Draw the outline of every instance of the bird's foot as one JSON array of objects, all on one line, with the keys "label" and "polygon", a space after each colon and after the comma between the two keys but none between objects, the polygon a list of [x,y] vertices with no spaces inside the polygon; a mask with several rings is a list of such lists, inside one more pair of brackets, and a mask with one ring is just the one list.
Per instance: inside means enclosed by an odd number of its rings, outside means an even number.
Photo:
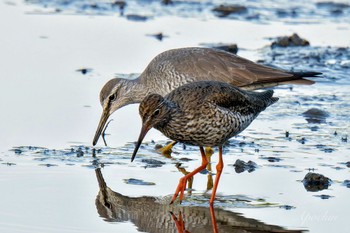
[{"label": "bird's foot", "polygon": [[209,158],[214,154],[214,150],[210,147],[205,147],[205,153],[208,159],[209,156]]},{"label": "bird's foot", "polygon": [[173,141],[173,142],[170,143],[159,149],[158,150],[161,154],[167,157],[171,156],[173,146],[178,142]]},{"label": "bird's foot", "polygon": [[183,219],[181,211],[179,213],[179,218],[177,218],[175,214],[172,212],[170,212],[171,215],[177,229],[177,232],[185,233],[189,233],[190,232],[185,229],[185,223]]},{"label": "bird's foot", "polygon": [[182,201],[184,196],[184,192],[186,188],[187,180],[186,176],[180,179],[179,183],[175,192],[170,203],[171,204],[173,204],[180,192],[180,205]]}]

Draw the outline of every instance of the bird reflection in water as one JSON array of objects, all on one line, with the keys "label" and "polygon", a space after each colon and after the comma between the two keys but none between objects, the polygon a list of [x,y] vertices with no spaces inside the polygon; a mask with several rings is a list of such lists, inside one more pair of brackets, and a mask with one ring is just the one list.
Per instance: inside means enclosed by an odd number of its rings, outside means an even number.
[{"label": "bird reflection in water", "polygon": [[159,198],[149,196],[137,197],[128,197],[112,190],[108,187],[104,179],[100,167],[95,170],[99,187],[99,191],[96,198],[96,206],[99,216],[110,222],[122,222],[129,221],[136,225],[138,231],[142,232],[163,233],[191,233],[202,232],[200,233],[218,232],[223,233],[228,232],[232,233],[239,232],[243,232],[247,233],[252,232],[256,233],[269,232],[302,232],[299,230],[287,230],[279,226],[269,225],[254,219],[245,218],[239,214],[218,208],[198,206],[168,205],[169,200],[163,200]]}]

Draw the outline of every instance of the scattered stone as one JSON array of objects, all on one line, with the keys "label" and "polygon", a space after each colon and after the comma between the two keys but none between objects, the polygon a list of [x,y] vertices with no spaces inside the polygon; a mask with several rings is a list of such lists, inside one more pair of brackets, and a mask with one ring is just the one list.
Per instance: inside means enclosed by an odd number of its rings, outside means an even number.
[{"label": "scattered stone", "polygon": [[289,131],[286,131],[285,133],[285,137],[288,138],[289,138],[290,134]]},{"label": "scattered stone", "polygon": [[141,161],[142,163],[146,163],[147,164],[146,168],[150,167],[153,168],[160,167],[164,165],[165,164],[167,163],[158,160],[152,159],[142,159]]},{"label": "scattered stone", "polygon": [[39,164],[39,166],[51,167],[58,166],[57,164],[52,164],[46,163],[48,164]]},{"label": "scattered stone", "polygon": [[120,10],[124,10],[124,9],[126,6],[127,5],[125,1],[121,1],[117,0],[111,3],[111,5],[115,7],[119,7]]},{"label": "scattered stone", "polygon": [[149,19],[147,18],[149,17],[140,15],[134,14],[130,14],[126,16],[127,19],[132,21],[143,22],[147,20]]},{"label": "scattered stone", "polygon": [[330,186],[332,181],[332,180],[327,177],[321,174],[309,172],[310,173],[307,173],[302,181],[306,190],[312,192],[316,192],[321,190],[328,189],[328,186]]},{"label": "scattered stone", "polygon": [[317,126],[312,126],[311,125],[310,130],[314,132],[319,130],[319,127]]},{"label": "scattered stone", "polygon": [[289,36],[278,37],[271,45],[272,48],[279,47],[283,47],[300,46],[308,46],[310,45],[309,41],[306,40],[300,37],[299,36],[298,34],[294,33],[293,35]]},{"label": "scattered stone", "polygon": [[158,150],[164,147],[162,146],[164,145],[159,144],[156,144],[154,148],[156,149],[154,150]]},{"label": "scattered stone", "polygon": [[14,151],[15,154],[21,154],[22,152],[22,150],[18,148],[15,148]]},{"label": "scattered stone", "polygon": [[332,148],[325,148],[322,150],[326,153],[331,153],[336,149]]},{"label": "scattered stone", "polygon": [[320,197],[322,199],[328,199],[333,197],[335,196],[332,196],[323,194],[321,195],[313,195],[316,197]]},{"label": "scattered stone", "polygon": [[76,155],[77,157],[81,157],[84,156],[84,153],[81,148],[78,148],[76,151]]},{"label": "scattered stone", "polygon": [[188,162],[194,160],[189,158],[184,157],[182,158],[180,158],[179,161]]},{"label": "scattered stone", "polygon": [[343,185],[347,187],[348,188],[350,188],[350,180],[344,180],[342,184]]},{"label": "scattered stone", "polygon": [[162,33],[157,33],[155,34],[149,34],[148,36],[154,37],[155,38],[160,41],[164,40],[162,39],[169,36],[166,36]]},{"label": "scattered stone", "polygon": [[345,136],[341,138],[342,143],[343,142],[347,142],[348,138],[347,140],[347,136]]},{"label": "scattered stone", "polygon": [[345,9],[349,8],[350,6],[349,4],[343,3],[331,2],[332,1],[328,2],[320,2],[316,3],[316,6],[319,8],[325,8],[329,10],[333,15],[338,15],[343,13]]},{"label": "scattered stone", "polygon": [[235,54],[237,54],[238,50],[238,48],[237,44],[229,44],[225,45],[221,45],[213,46],[213,48],[222,50]]},{"label": "scattered stone", "polygon": [[79,68],[81,69],[77,69],[76,71],[82,73],[83,75],[87,75],[85,74],[92,72],[92,69],[90,68]]},{"label": "scattered stone", "polygon": [[295,9],[287,9],[289,10],[281,9],[277,9],[276,12],[277,16],[282,17],[280,18],[292,17],[293,17],[293,18],[298,16],[297,10]]},{"label": "scattered stone", "polygon": [[1,163],[8,166],[12,166],[17,164],[11,162],[7,162],[5,163]]},{"label": "scattered stone", "polygon": [[165,5],[169,5],[173,4],[173,1],[171,0],[162,0],[161,3]]},{"label": "scattered stone", "polygon": [[283,205],[278,207],[286,210],[288,210],[295,209],[296,207],[288,205]]},{"label": "scattered stone", "polygon": [[219,17],[226,17],[232,14],[240,14],[245,13],[247,12],[247,8],[244,6],[238,5],[232,4],[234,5],[221,5],[217,7],[216,7],[211,11],[214,11],[217,15]]},{"label": "scattered stone", "polygon": [[283,159],[280,158],[271,156],[267,157],[262,156],[262,157],[259,158],[269,161],[267,162],[279,162]]},{"label": "scattered stone", "polygon": [[243,160],[237,159],[234,165],[233,163],[234,168],[235,166],[235,172],[237,173],[241,173],[245,171],[252,172],[258,167],[256,163],[249,160],[248,162],[244,162]]},{"label": "scattered stone", "polygon": [[139,179],[129,178],[130,179],[126,179],[122,180],[127,184],[138,185],[155,185],[155,183],[153,182],[146,182],[144,181]]},{"label": "scattered stone", "polygon": [[323,110],[316,108],[312,108],[302,113],[302,114],[308,123],[318,123],[316,124],[322,123],[326,123],[326,118],[329,117],[329,113]]},{"label": "scattered stone", "polygon": [[300,138],[302,139],[297,139],[298,142],[302,144],[305,144],[306,140],[306,138],[304,137]]}]

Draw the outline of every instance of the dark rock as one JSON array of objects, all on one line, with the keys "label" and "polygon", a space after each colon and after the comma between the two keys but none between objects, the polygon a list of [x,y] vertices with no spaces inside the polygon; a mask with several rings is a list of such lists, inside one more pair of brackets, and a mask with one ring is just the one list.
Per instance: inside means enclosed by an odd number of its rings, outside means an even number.
[{"label": "dark rock", "polygon": [[283,205],[278,208],[281,208],[287,210],[295,209],[296,207],[288,205]]},{"label": "dark rock", "polygon": [[286,131],[285,133],[285,137],[288,138],[289,138],[290,133],[288,132],[290,131]]},{"label": "dark rock", "polygon": [[81,69],[77,69],[76,71],[82,73],[84,75],[92,71],[92,69],[90,68],[79,68]]},{"label": "dark rock", "polygon": [[237,44],[230,44],[226,45],[218,45],[213,47],[213,48],[222,50],[235,54],[237,54],[238,50],[238,48]]},{"label": "dark rock", "polygon": [[168,36],[166,36],[162,33],[157,33],[156,34],[152,34],[148,35],[151,36],[155,38],[160,41],[164,40],[162,39]]},{"label": "dark rock", "polygon": [[258,167],[257,164],[249,160],[248,162],[244,162],[243,160],[237,159],[234,165],[233,163],[234,168],[235,166],[235,172],[237,173],[241,173],[245,171],[252,172]]},{"label": "dark rock", "polygon": [[348,141],[347,136],[345,136],[341,138],[342,143],[343,142],[347,142]]},{"label": "dark rock", "polygon": [[39,164],[39,166],[51,167],[58,166],[57,164],[52,164],[46,163],[48,164]]},{"label": "dark rock", "polygon": [[171,0],[162,0],[161,3],[165,5],[169,5],[173,4],[173,1]]},{"label": "dark rock", "polygon": [[235,5],[221,5],[217,7],[215,7],[212,11],[216,12],[218,17],[226,17],[230,15],[231,14],[240,14],[245,13],[247,12],[247,8],[245,6]]},{"label": "dark rock", "polygon": [[154,168],[163,166],[163,165],[167,163],[158,160],[152,159],[142,159],[141,161],[142,163],[146,163],[148,165],[145,167],[149,167]]},{"label": "dark rock", "polygon": [[142,180],[138,179],[130,178],[128,179],[124,179],[124,181],[126,184],[139,185],[155,185],[155,183],[151,182],[146,182]]},{"label": "dark rock", "polygon": [[316,192],[321,190],[328,189],[328,186],[330,186],[332,181],[327,177],[321,174],[309,172],[310,173],[307,173],[302,182],[303,182],[304,186],[306,190],[312,192]]},{"label": "dark rock", "polygon": [[262,156],[262,157],[259,158],[269,161],[267,162],[279,162],[283,159],[280,158],[271,156],[267,157]]},{"label": "dark rock", "polygon": [[326,153],[331,153],[336,149],[332,148],[325,148],[322,150]]},{"label": "dark rock", "polygon": [[76,151],[76,155],[77,157],[81,157],[84,156],[84,153],[79,147]]},{"label": "dark rock", "polygon": [[147,20],[148,18],[149,17],[145,16],[134,14],[130,14],[126,16],[127,19],[132,21],[136,21],[143,22]]},{"label": "dark rock", "polygon": [[14,153],[17,154],[21,154],[22,152],[22,150],[18,148],[16,148],[15,150],[14,148]]},{"label": "dark rock", "polygon": [[328,199],[333,197],[335,196],[332,196],[323,194],[321,195],[313,195],[316,197],[320,197],[322,199]]},{"label": "dark rock", "polygon": [[182,157],[184,158],[180,158],[179,160],[185,162],[192,161],[193,159]]},{"label": "dark rock", "polygon": [[158,150],[164,147],[162,146],[164,145],[158,144],[156,144],[155,147],[156,150]]},{"label": "dark rock", "polygon": [[345,10],[350,7],[350,5],[345,3],[327,2],[319,2],[315,5],[319,8],[323,8],[328,10],[331,14],[335,15],[339,15],[343,13],[344,11]]},{"label": "dark rock", "polygon": [[316,124],[322,123],[326,123],[326,118],[329,117],[329,113],[323,110],[315,108],[311,108],[303,113],[302,114],[308,123],[318,123]]},{"label": "dark rock", "polygon": [[347,187],[348,188],[350,188],[350,180],[344,180],[342,184],[343,185]]},{"label": "dark rock", "polygon": [[302,144],[305,144],[306,140],[306,138],[304,137],[300,138],[302,139],[297,139],[298,142]]},{"label": "dark rock", "polygon": [[272,48],[277,47],[282,47],[299,46],[308,46],[310,45],[309,41],[306,40],[302,38],[300,38],[298,34],[294,33],[292,36],[288,36],[278,37],[276,41],[274,41],[271,45]]},{"label": "dark rock", "polygon": [[12,166],[17,164],[11,162],[7,162],[5,163],[1,163],[8,166]]},{"label": "dark rock", "polygon": [[120,8],[120,9],[124,9],[126,5],[127,5],[125,1],[119,1],[117,0],[111,3],[112,6],[116,6]]}]

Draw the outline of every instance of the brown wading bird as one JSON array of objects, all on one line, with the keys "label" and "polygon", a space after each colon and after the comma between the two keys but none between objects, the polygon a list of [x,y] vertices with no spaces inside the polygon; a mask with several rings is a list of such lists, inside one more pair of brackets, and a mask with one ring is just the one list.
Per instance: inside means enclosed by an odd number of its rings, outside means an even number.
[{"label": "brown wading bird", "polygon": [[273,91],[271,90],[260,92],[247,91],[241,90],[229,84],[215,81],[202,81],[183,85],[163,97],[158,94],[151,94],[145,97],[139,107],[139,112],[142,119],[142,127],[141,132],[131,159],[133,161],[145,135],[153,127],[160,131],[166,136],[173,140],[187,144],[199,146],[202,158],[202,164],[198,168],[181,178],[171,202],[172,204],[180,192],[180,203],[183,199],[184,191],[186,187],[187,180],[202,170],[205,169],[208,163],[203,147],[208,147],[219,146],[219,161],[216,167],[217,172],[210,201],[211,206],[214,201],[218,184],[223,167],[222,150],[224,143],[244,130],[257,117],[259,113],[278,100],[276,97],[272,97]]},{"label": "brown wading bird", "polygon": [[[118,78],[111,79],[105,84],[100,93],[100,100],[103,110],[93,141],[95,146],[110,115],[121,107],[135,103],[140,103],[147,94],[155,93],[164,96],[179,86],[196,81],[219,81],[231,84],[246,90],[251,90],[274,86],[282,84],[311,84],[315,83],[302,77],[313,77],[322,73],[314,72],[289,72],[257,64],[251,61],[230,53],[221,50],[206,48],[191,47],[169,50],[160,54],[153,59],[139,77],[133,80]],[[171,148],[171,146],[164,150]]]}]

